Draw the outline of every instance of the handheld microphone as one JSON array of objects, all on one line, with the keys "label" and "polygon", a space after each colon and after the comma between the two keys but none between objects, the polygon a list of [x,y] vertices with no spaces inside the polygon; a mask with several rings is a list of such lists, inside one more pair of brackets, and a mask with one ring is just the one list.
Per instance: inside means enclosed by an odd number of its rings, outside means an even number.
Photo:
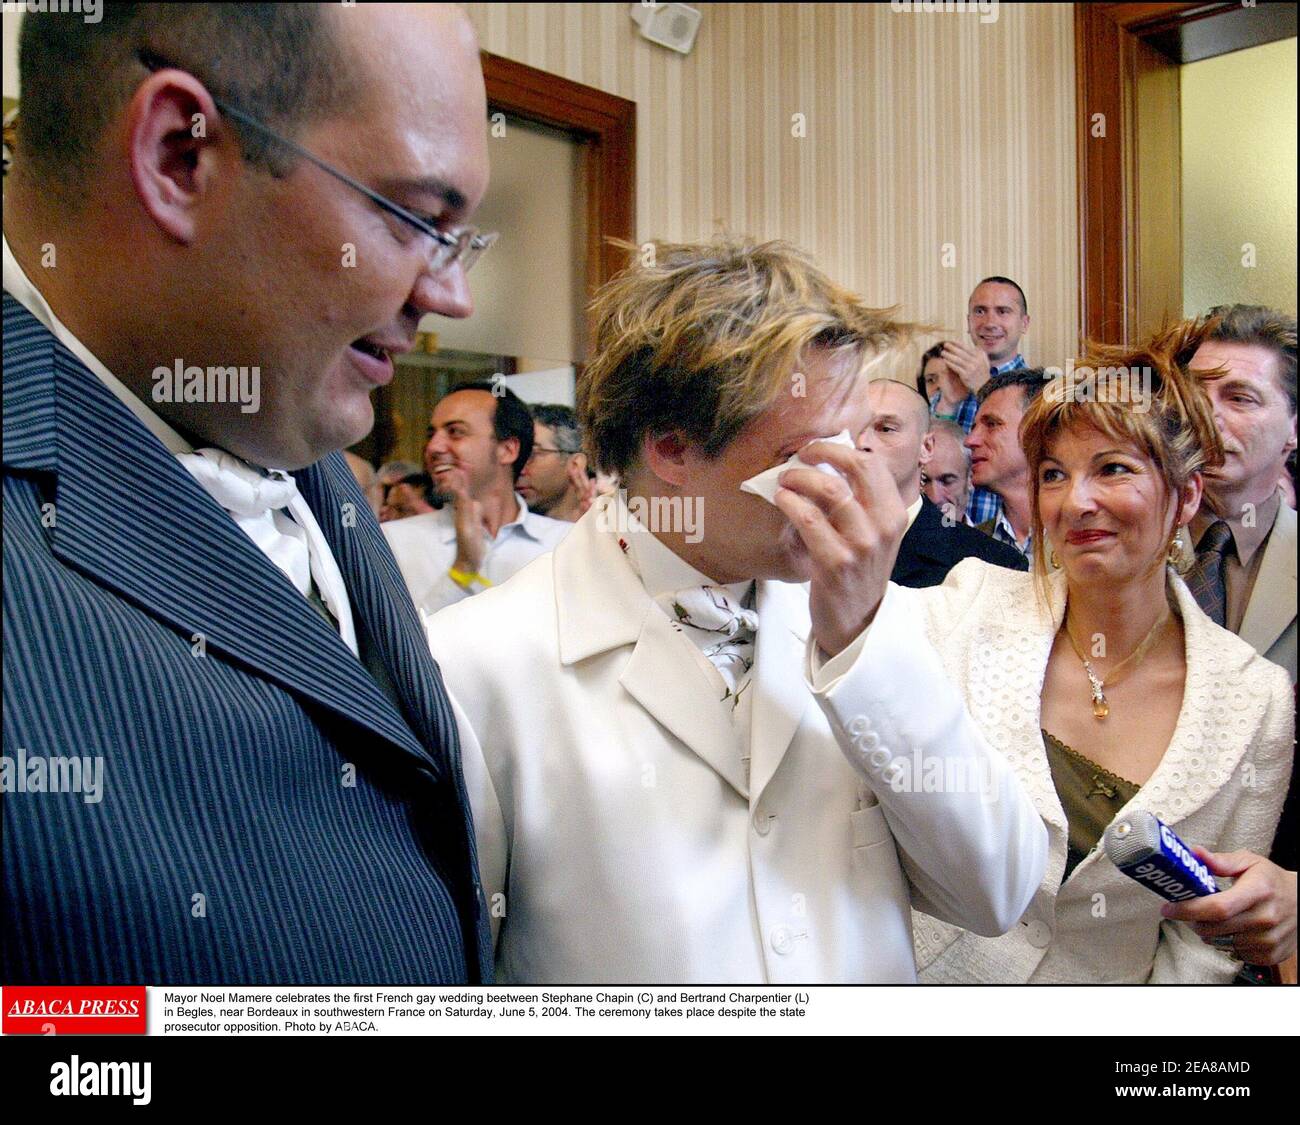
[{"label": "handheld microphone", "polygon": [[1121,871],[1169,901],[1178,902],[1215,893],[1220,889],[1213,875],[1170,828],[1149,811],[1135,811],[1128,816],[1111,824],[1104,833],[1105,853]]}]

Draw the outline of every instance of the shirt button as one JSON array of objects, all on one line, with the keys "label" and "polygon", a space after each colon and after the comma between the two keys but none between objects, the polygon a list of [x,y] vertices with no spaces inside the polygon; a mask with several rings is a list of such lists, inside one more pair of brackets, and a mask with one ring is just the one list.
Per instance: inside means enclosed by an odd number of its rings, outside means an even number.
[{"label": "shirt button", "polygon": [[778,926],[771,931],[770,942],[773,949],[779,955],[788,955],[793,947],[793,940],[789,929],[784,926]]},{"label": "shirt button", "polygon": [[1033,920],[1027,926],[1027,937],[1029,941],[1035,948],[1044,949],[1052,942],[1052,929],[1044,922],[1040,920]]},{"label": "shirt button", "polygon": [[770,833],[772,816],[765,808],[761,807],[755,811],[753,818],[753,824],[755,832],[760,836],[765,837]]},{"label": "shirt button", "polygon": [[859,745],[865,750],[875,750],[880,744],[880,739],[878,734],[874,731],[869,731],[859,737]]},{"label": "shirt button", "polygon": [[872,752],[868,757],[868,761],[871,766],[876,769],[881,769],[887,765],[890,761],[892,756],[891,751],[886,747],[880,747]]}]

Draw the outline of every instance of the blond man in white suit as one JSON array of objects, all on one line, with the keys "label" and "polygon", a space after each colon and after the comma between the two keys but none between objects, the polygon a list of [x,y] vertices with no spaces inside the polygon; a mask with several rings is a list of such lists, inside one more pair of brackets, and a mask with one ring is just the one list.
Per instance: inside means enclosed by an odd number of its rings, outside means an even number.
[{"label": "blond man in white suit", "polygon": [[[1014,926],[1042,875],[1045,830],[1006,763],[978,734],[927,645],[885,590],[907,516],[886,467],[869,453],[813,439],[865,430],[870,414],[862,368],[905,338],[907,328],[837,287],[786,245],[722,242],[709,245],[663,245],[609,285],[595,304],[596,348],[578,388],[578,411],[596,464],[619,475],[625,491],[599,501],[558,548],[502,586],[432,618],[429,635],[456,704],[485,887],[495,927],[500,982],[912,982],[909,901],[984,934]],[[898,785],[901,760],[916,753],[938,760],[957,781],[945,792]],[[798,450],[838,473],[798,467],[784,473],[773,501],[739,490],[745,480],[781,466]]]}]

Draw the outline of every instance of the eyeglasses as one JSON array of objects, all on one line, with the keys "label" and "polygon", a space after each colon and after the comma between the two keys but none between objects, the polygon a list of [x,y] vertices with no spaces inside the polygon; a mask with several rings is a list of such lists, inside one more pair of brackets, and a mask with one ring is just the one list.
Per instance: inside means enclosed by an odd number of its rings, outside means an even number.
[{"label": "eyeglasses", "polygon": [[[499,237],[498,232],[482,232],[471,226],[459,227],[449,231],[440,231],[425,220],[383,196],[224,100],[213,96],[213,102],[222,113],[243,125],[261,133],[365,196],[383,210],[404,221],[432,240],[429,261],[430,272],[440,272],[459,262],[466,274],[481,256]],[[146,50],[141,50],[137,56],[142,64],[152,71],[167,68],[183,69]]]},{"label": "eyeglasses", "polygon": [[566,456],[572,455],[579,451],[536,446],[534,446],[530,454],[530,459],[540,453],[560,454]]}]

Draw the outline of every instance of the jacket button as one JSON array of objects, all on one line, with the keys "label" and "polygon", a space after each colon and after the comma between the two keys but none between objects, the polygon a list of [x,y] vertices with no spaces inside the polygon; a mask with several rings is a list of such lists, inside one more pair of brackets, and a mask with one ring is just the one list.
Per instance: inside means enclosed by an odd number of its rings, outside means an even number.
[{"label": "jacket button", "polygon": [[761,837],[765,837],[771,832],[771,821],[774,817],[773,814],[769,814],[765,808],[761,807],[753,813],[753,824],[755,832]]},{"label": "jacket button", "polygon": [[1035,948],[1044,949],[1052,942],[1052,930],[1045,922],[1036,919],[1029,923],[1027,929],[1027,937],[1029,941]]},{"label": "jacket button", "polygon": [[770,942],[773,949],[778,955],[787,955],[791,951],[793,944],[792,936],[788,928],[784,926],[778,926],[771,931]]}]

